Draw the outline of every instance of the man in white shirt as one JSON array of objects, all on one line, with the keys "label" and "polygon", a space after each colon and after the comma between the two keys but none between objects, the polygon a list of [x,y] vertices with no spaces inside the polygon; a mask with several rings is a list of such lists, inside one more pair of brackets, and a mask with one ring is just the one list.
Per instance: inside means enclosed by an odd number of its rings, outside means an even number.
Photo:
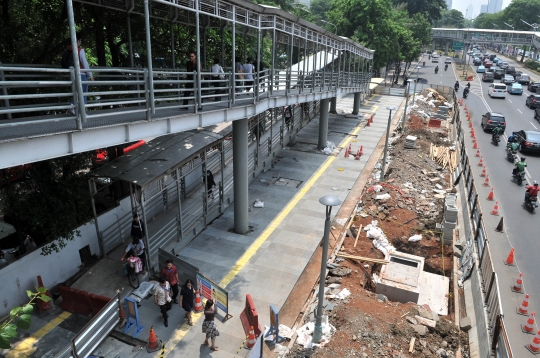
[{"label": "man in white shirt", "polygon": [[253,77],[254,67],[252,64],[252,59],[248,57],[246,61],[246,64],[243,65],[244,77],[244,83],[246,91],[248,93],[253,85]]},{"label": "man in white shirt", "polygon": [[[216,95],[218,94],[222,94],[224,91],[218,88],[222,87],[223,83],[218,80],[223,79],[225,78],[224,71],[220,64],[219,65],[219,60],[218,58],[214,58],[213,62],[214,62],[213,66],[211,66],[212,78],[212,84],[214,88],[216,88],[214,92]],[[221,96],[217,96],[216,96],[214,100],[216,102],[222,101],[221,100]]]}]

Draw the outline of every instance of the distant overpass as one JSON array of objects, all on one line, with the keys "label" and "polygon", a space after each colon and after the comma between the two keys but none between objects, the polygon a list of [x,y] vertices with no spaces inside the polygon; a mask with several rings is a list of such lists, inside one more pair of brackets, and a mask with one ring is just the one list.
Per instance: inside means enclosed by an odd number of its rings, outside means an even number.
[{"label": "distant overpass", "polygon": [[445,28],[433,28],[433,39],[443,39],[468,43],[497,43],[515,45],[520,45],[533,46],[540,49],[540,32],[528,31],[520,31],[488,29],[481,29],[469,28],[465,29]]}]

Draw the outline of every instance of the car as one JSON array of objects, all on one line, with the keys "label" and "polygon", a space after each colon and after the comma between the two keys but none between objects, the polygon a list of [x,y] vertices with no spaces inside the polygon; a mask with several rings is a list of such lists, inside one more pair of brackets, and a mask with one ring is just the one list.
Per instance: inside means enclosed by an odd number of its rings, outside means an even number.
[{"label": "car", "polygon": [[482,81],[485,82],[493,82],[494,80],[494,73],[492,72],[485,72],[484,74],[483,72]]},{"label": "car", "polygon": [[513,83],[510,87],[508,91],[509,94],[517,94],[522,95],[523,93],[523,88],[521,84],[517,83]]},{"label": "car", "polygon": [[432,57],[432,63],[439,63],[439,57],[433,56]]},{"label": "car", "polygon": [[452,63],[452,59],[449,57],[447,57],[445,61],[445,64],[451,64]]},{"label": "car", "polygon": [[477,66],[482,65],[482,60],[480,58],[476,57],[475,59],[474,57],[473,64],[473,65]]},{"label": "car", "polygon": [[517,83],[524,85],[528,85],[530,82],[530,76],[527,74],[522,74],[518,77],[517,78]]},{"label": "car", "polygon": [[427,79],[423,78],[418,78],[417,81],[417,83],[422,84],[427,84],[429,83]]},{"label": "car", "polygon": [[534,119],[540,122],[540,108],[536,108],[534,112]]},{"label": "car", "polygon": [[503,83],[507,85],[512,85],[510,84],[514,83],[514,77],[511,75],[507,74],[501,79],[501,83]]},{"label": "car", "polygon": [[513,75],[516,80],[522,73],[523,75],[523,72],[521,71],[514,71]]},{"label": "car", "polygon": [[504,60],[500,66],[502,68],[506,70],[506,68],[510,67],[509,66],[509,63],[508,62],[504,62]]},{"label": "car", "polygon": [[496,83],[492,83],[488,88],[488,95],[493,98],[506,98],[507,88],[508,87],[504,84]]},{"label": "car", "polygon": [[532,94],[526,97],[526,106],[532,109],[535,108],[539,108],[540,106],[540,94]]},{"label": "car", "polygon": [[492,62],[496,57],[496,54],[491,54],[490,56],[489,54],[489,58]]},{"label": "car", "polygon": [[497,66],[501,67],[501,66],[503,63],[504,62],[500,59],[496,59]]},{"label": "car", "polygon": [[535,93],[540,86],[540,82],[532,82],[532,81],[528,84],[527,88],[530,92]]},{"label": "car", "polygon": [[509,66],[504,70],[507,72],[505,73],[513,76],[516,70],[515,71],[515,67],[511,66]]},{"label": "car", "polygon": [[505,70],[501,68],[497,67],[493,70],[494,74],[494,78],[497,79],[501,79],[503,78],[505,74]]},{"label": "car", "polygon": [[486,114],[482,115],[481,125],[484,131],[485,132],[494,128],[498,125],[500,125],[503,129],[504,130],[506,126],[506,123],[504,115],[496,112],[487,112]]},{"label": "car", "polygon": [[477,73],[484,73],[486,72],[486,68],[483,66],[481,65],[477,67]]},{"label": "car", "polygon": [[523,152],[525,151],[536,152],[540,152],[540,131],[532,130],[521,130],[517,132],[513,132],[513,136],[517,137],[517,141],[519,144],[519,151]]}]

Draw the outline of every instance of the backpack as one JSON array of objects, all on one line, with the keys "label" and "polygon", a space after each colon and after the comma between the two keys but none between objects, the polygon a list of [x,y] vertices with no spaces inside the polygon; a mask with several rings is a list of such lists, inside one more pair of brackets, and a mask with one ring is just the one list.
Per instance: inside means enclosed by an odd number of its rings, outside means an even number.
[{"label": "backpack", "polygon": [[[68,50],[65,50],[67,51],[63,54],[61,62],[61,66],[66,69],[69,69],[70,67],[74,67],[74,60],[72,51]],[[80,47],[78,50],[79,54],[80,52]],[[79,64],[80,62],[80,54],[79,56]]]}]

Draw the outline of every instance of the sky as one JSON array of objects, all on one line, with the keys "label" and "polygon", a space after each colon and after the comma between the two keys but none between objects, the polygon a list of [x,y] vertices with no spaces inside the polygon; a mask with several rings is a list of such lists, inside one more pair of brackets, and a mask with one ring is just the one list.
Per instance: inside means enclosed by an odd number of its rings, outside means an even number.
[{"label": "sky", "polygon": [[[472,18],[478,16],[480,10],[480,6],[483,4],[487,4],[489,0],[452,0],[452,8],[458,10],[462,12],[465,17],[466,13],[466,10],[469,4],[473,3],[473,14]],[[509,5],[511,1],[512,0],[503,0],[503,9]],[[467,14],[467,18],[471,17],[470,14]]]}]

